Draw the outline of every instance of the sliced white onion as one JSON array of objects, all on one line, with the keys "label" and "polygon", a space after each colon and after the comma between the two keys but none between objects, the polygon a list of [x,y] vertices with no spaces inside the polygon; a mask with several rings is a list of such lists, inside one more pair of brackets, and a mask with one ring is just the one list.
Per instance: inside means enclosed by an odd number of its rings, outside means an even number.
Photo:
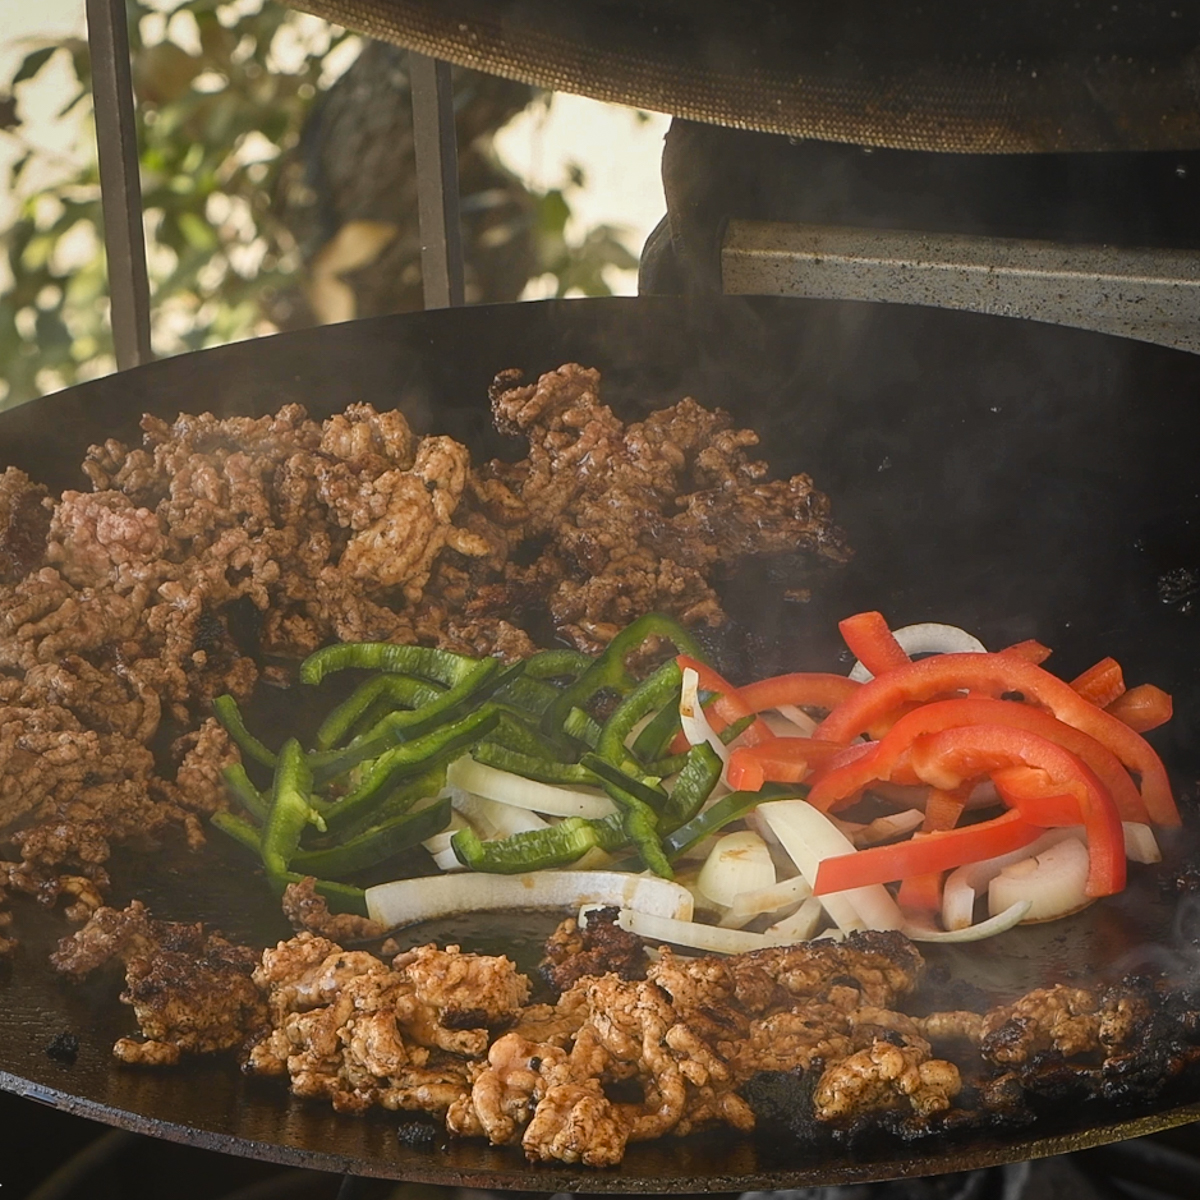
[{"label": "sliced white onion", "polygon": [[906,924],[903,931],[912,941],[950,943],[962,943],[980,940],[1005,932],[1021,922],[1030,908],[1030,901],[1024,899],[995,916],[965,928],[945,931],[915,924]]},{"label": "sliced white onion", "polygon": [[1123,822],[1123,826],[1126,856],[1131,861],[1144,864],[1154,864],[1162,861],[1162,856],[1151,827],[1143,823]]},{"label": "sliced white onion", "polygon": [[452,845],[447,845],[431,854],[439,870],[446,873],[467,871],[465,865],[461,863],[454,851]]},{"label": "sliced white onion", "polygon": [[811,887],[802,875],[796,875],[755,891],[746,891],[736,896],[721,920],[721,925],[738,929],[760,915],[778,912],[802,903],[812,897]]},{"label": "sliced white onion", "polygon": [[1005,867],[1039,853],[1065,839],[1077,836],[1081,827],[1069,827],[1048,831],[1026,847],[1001,855],[957,868],[948,875],[943,888],[942,923],[946,930],[968,929],[973,922],[976,897]]},{"label": "sliced white onion", "polygon": [[787,944],[811,940],[819,930],[825,918],[825,909],[820,899],[809,896],[794,913],[773,924],[764,931],[764,937],[779,944]]},{"label": "sliced white onion", "polygon": [[921,826],[924,820],[924,813],[917,809],[910,809],[900,812],[886,815],[878,818],[863,827],[852,839],[855,845],[860,847],[876,845],[911,833]]},{"label": "sliced white onion", "polygon": [[547,828],[548,823],[532,811],[475,794],[453,785],[449,785],[453,809],[464,817],[484,840],[508,837],[518,833]]},{"label": "sliced white onion", "polygon": [[1030,907],[1023,919],[1030,922],[1052,920],[1078,911],[1090,903],[1086,888],[1090,860],[1086,844],[1072,836],[1038,853],[1006,866],[989,882],[988,897],[989,912],[994,916],[1023,900],[1029,901]]},{"label": "sliced white onion", "polygon": [[754,892],[773,885],[776,879],[775,867],[767,845],[756,832],[744,830],[721,836],[701,869],[697,883],[699,889],[712,903],[728,908],[742,892]]},{"label": "sliced white onion", "polygon": [[616,810],[611,800],[600,791],[562,787],[528,779],[518,775],[476,762],[467,755],[450,764],[447,773],[448,783],[467,792],[493,800],[542,814],[565,817],[576,816],[599,818],[609,816]]},{"label": "sliced white onion", "polygon": [[[800,872],[811,885],[815,884],[818,869],[823,859],[855,852],[853,845],[824,814],[803,800],[781,800],[760,805],[757,811],[773,830]],[[880,930],[897,929],[903,925],[904,918],[892,897],[881,884],[821,896],[822,903],[839,928],[847,930],[864,927]]]},{"label": "sliced white onion", "polygon": [[688,921],[694,913],[691,893],[674,882],[653,876],[607,871],[546,870],[519,875],[469,873],[398,880],[365,889],[369,917],[393,928],[465,912],[511,909],[558,909],[575,912],[583,904],[614,905]]},{"label": "sliced white onion", "polygon": [[422,845],[430,854],[436,856],[440,853],[450,848],[452,836],[458,830],[467,826],[468,822],[462,815],[452,809],[448,826],[442,831],[423,841]]},{"label": "sliced white onion", "polygon": [[716,954],[740,954],[762,949],[779,944],[768,939],[762,934],[658,916],[622,908],[616,923],[623,929],[639,936]]},{"label": "sliced white onion", "polygon": [[[973,635],[959,627],[945,624],[927,622],[906,626],[892,631],[896,640],[909,656],[948,653],[986,653],[986,647]],[[850,678],[859,682],[867,682],[875,677],[857,660],[850,672]]]},{"label": "sliced white onion", "polygon": [[711,725],[698,697],[699,675],[693,668],[685,668],[682,673],[682,682],[679,706],[682,729],[689,744],[694,746],[706,742],[714,749],[724,765],[728,765],[730,752]]},{"label": "sliced white onion", "polygon": [[799,736],[810,737],[817,726],[817,722],[797,706],[786,704],[760,714],[761,718],[775,736],[792,737]]}]

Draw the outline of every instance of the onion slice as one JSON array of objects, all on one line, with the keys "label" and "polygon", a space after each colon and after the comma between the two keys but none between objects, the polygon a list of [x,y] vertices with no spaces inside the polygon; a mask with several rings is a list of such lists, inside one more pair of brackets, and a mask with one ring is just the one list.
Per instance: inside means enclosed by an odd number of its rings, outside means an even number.
[{"label": "onion slice", "polygon": [[[909,656],[948,653],[987,653],[986,648],[976,637],[960,627],[938,623],[927,622],[906,626],[892,631],[896,640]],[[873,674],[857,660],[849,674],[850,678],[858,682],[867,682],[874,678]]]},{"label": "onion slice", "polygon": [[767,843],[756,833],[748,829],[721,836],[703,865],[697,880],[697,888],[709,901],[726,908],[731,907],[741,893],[758,891],[775,883],[775,869]]},{"label": "onion slice", "polygon": [[450,764],[446,774],[448,783],[463,790],[485,798],[546,815],[569,817],[603,818],[617,811],[611,800],[601,792],[562,787],[533,780],[476,762],[467,755]]},{"label": "onion slice", "polygon": [[910,923],[904,926],[903,932],[913,941],[946,943],[965,943],[984,939],[1007,931],[1021,922],[1031,907],[1031,901],[1022,900],[999,914],[966,928],[944,931]]},{"label": "onion slice", "polygon": [[739,928],[759,915],[779,912],[786,908],[803,903],[812,897],[812,889],[802,875],[796,875],[755,891],[746,891],[736,896],[720,923],[726,927]]},{"label": "onion slice", "polygon": [[454,785],[448,785],[453,809],[468,821],[484,840],[509,837],[513,834],[547,828],[549,824],[533,811],[474,794]]},{"label": "onion slice", "polygon": [[762,934],[658,916],[629,909],[621,909],[616,922],[623,929],[638,936],[710,953],[728,955],[746,953],[771,947],[781,943]]},{"label": "onion slice", "polygon": [[467,912],[512,909],[578,910],[582,904],[612,905],[680,920],[691,920],[694,900],[685,887],[657,877],[607,871],[562,871],[546,870],[519,875],[468,873],[398,880],[365,889],[369,917],[393,929],[436,918]]},{"label": "onion slice", "polygon": [[706,742],[714,749],[724,766],[728,766],[730,751],[710,724],[698,697],[699,677],[698,673],[691,667],[683,669],[679,708],[682,729],[689,744],[693,746]]},{"label": "onion slice", "polygon": [[1006,866],[990,882],[988,892],[989,912],[994,915],[1007,910],[1020,900],[1027,900],[1031,907],[1023,919],[1027,921],[1046,921],[1069,915],[1085,907],[1091,902],[1086,891],[1089,862],[1087,846],[1079,839],[1071,836],[1035,855]]},{"label": "onion slice", "polygon": [[979,892],[1006,867],[1042,852],[1066,838],[1078,836],[1082,831],[1082,826],[1052,829],[1028,845],[1017,850],[957,868],[947,876],[943,889],[942,924],[948,930],[966,930],[972,925],[975,901]]},{"label": "onion slice", "polygon": [[[756,811],[770,827],[810,886],[814,884],[821,860],[855,852],[854,846],[827,816],[803,800],[782,800],[761,804]],[[880,930],[899,929],[904,925],[904,918],[889,892],[880,884],[824,895],[821,902],[839,928],[847,931],[864,927]]]},{"label": "onion slice", "polygon": [[818,931],[825,917],[825,908],[818,898],[809,896],[794,913],[773,924],[764,931],[764,936],[779,944],[788,944],[811,940]]}]

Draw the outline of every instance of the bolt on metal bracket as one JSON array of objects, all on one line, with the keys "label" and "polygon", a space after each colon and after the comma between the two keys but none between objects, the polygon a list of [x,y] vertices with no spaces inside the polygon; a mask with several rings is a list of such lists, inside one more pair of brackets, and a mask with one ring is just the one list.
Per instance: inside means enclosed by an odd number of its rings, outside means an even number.
[{"label": "bolt on metal bracket", "polygon": [[732,295],[765,295],[894,302],[1009,316],[1096,331],[1200,353],[1200,252],[1065,244],[1031,240],[862,228],[732,220],[727,228],[721,255],[723,292]]}]

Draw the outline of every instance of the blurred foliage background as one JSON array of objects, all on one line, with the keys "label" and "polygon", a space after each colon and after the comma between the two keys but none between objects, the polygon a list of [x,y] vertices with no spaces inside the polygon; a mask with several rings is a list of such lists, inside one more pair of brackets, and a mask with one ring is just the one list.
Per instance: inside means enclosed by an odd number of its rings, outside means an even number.
[{"label": "blurred foliage background", "polygon": [[[284,329],[421,307],[421,292],[411,120],[405,53],[263,0],[187,0],[179,4],[128,0],[156,353],[169,354]],[[30,46],[9,79],[0,79],[0,135],[18,142],[8,187],[18,200],[14,217],[0,235],[0,408],[113,369],[86,41],[68,38]],[[608,295],[607,270],[637,266],[618,229],[602,223],[568,237],[572,195],[586,183],[577,168],[561,186],[538,191],[519,180],[495,154],[494,137],[515,115],[548,98],[521,84],[454,68],[468,302],[516,300],[537,280],[541,294]],[[70,82],[60,116],[77,126],[78,153],[65,163],[29,136],[22,119],[19,85],[65,63]]]}]

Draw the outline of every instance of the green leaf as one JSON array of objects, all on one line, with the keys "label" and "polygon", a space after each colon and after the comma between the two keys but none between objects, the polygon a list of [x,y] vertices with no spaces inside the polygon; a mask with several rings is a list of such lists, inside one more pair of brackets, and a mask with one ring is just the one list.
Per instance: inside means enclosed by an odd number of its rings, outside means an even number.
[{"label": "green leaf", "polygon": [[185,211],[179,213],[176,218],[180,230],[189,246],[199,251],[210,252],[216,249],[218,242],[217,234],[208,223],[192,212]]},{"label": "green leaf", "polygon": [[56,44],[40,48],[27,55],[13,77],[12,84],[14,86],[34,77],[42,68],[59,48]]}]

